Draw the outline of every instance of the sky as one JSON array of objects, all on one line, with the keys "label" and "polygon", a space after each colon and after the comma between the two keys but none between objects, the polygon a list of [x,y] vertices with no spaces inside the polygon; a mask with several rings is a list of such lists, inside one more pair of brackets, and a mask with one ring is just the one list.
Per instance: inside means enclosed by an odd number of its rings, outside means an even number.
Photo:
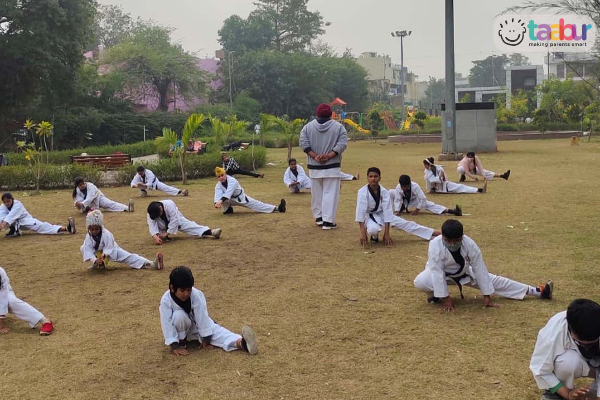
[{"label": "sky", "polygon": [[[356,57],[363,52],[375,52],[391,56],[393,62],[400,64],[400,40],[391,36],[392,31],[403,30],[412,31],[412,35],[404,40],[404,62],[406,67],[417,75],[419,80],[426,80],[430,77],[444,78],[444,0],[310,0],[307,8],[312,11],[319,11],[326,21],[332,23],[321,38],[340,54],[348,47]],[[198,57],[214,57],[215,50],[219,49],[218,32],[226,18],[234,14],[246,18],[255,7],[252,0],[100,0],[100,4],[113,4],[121,6],[134,17],[149,19],[176,29],[172,37],[188,51],[197,53]],[[494,46],[492,26],[495,17],[507,8],[522,4],[525,0],[455,0],[455,57],[456,71],[468,75],[473,60],[483,59],[488,56],[503,54]],[[543,64],[543,55],[528,52],[532,64]]]}]

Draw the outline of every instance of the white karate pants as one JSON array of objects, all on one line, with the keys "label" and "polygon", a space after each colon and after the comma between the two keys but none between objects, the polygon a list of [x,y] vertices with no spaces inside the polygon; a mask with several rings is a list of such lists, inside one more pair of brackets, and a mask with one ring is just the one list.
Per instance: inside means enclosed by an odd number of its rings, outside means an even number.
[{"label": "white karate pants", "polygon": [[[478,173],[477,175],[485,177],[486,180],[491,181],[492,181],[495,175],[496,175],[495,172],[484,170],[482,175]],[[457,168],[457,172],[459,175],[459,177],[466,173],[465,172],[464,167],[460,166],[458,167]]]},{"label": "white karate pants", "polygon": [[[193,221],[187,220],[185,217],[181,216],[179,217],[180,223],[178,229],[179,230],[190,235],[195,236],[201,237],[204,232],[205,232],[211,229],[207,226],[200,225]],[[160,232],[163,233],[167,232],[167,227],[163,219],[158,217],[157,221],[158,227]]]},{"label": "white karate pants", "polygon": [[240,206],[245,207],[257,212],[266,213],[272,213],[277,208],[276,206],[261,202],[250,197],[251,196],[244,195],[248,202],[238,202],[232,199],[227,200],[222,203],[222,207],[224,211],[228,209],[232,206]]},{"label": "white karate pants", "polygon": [[334,223],[338,208],[341,178],[311,178],[312,212],[314,219],[321,218],[325,222]]},{"label": "white karate pants", "polygon": [[[490,273],[489,275],[494,289],[494,294],[505,298],[521,300],[525,297],[528,292],[529,286],[519,282],[500,276],[494,275]],[[419,290],[425,292],[430,296],[433,295],[433,286],[431,272],[429,269],[425,269],[415,278],[414,283],[415,287]],[[463,285],[478,289],[477,283],[470,282]],[[448,284],[455,284],[455,282],[448,278],[447,281]]]},{"label": "white karate pants", "polygon": [[431,201],[427,201],[426,204],[425,209],[435,214],[443,214],[446,209],[446,207],[439,205]]},{"label": "white karate pants", "polygon": [[[100,208],[106,211],[117,212],[122,212],[128,210],[128,206],[111,200],[104,196],[99,196],[99,198],[92,202],[89,207],[97,209]],[[78,207],[81,213],[85,213],[85,207]]]},{"label": "white karate pants", "polygon": [[151,263],[151,261],[134,253],[130,253],[120,248],[117,251],[117,255],[115,259],[109,255],[109,260],[116,262],[123,263],[135,269],[140,269],[147,265]]},{"label": "white karate pants", "polygon": [[298,181],[299,184],[295,186],[289,187],[291,193],[298,193],[303,189],[310,189],[311,187],[311,182],[310,178],[306,178],[301,181]]},{"label": "white karate pants", "polygon": [[[178,338],[182,340],[186,338],[191,339],[200,339],[196,325],[192,321],[187,313],[182,310],[176,310],[173,314],[173,322],[178,334]],[[219,325],[214,322],[213,333],[211,337],[211,345],[224,349],[226,351],[238,350],[236,344],[237,340],[241,338],[240,334],[236,334]]]},{"label": "white karate pants", "polygon": [[456,183],[450,182],[446,182],[446,192],[449,193],[478,193],[478,188]]},{"label": "white karate pants", "polygon": [[8,292],[8,311],[13,314],[18,318],[28,323],[31,328],[34,328],[37,324],[44,316],[36,309],[27,303],[23,301],[16,297],[14,291],[10,290]]},{"label": "white karate pants", "polygon": [[42,222],[34,218],[23,218],[23,219],[15,221],[15,229],[25,229],[33,231],[40,234],[59,234],[58,230],[62,227],[59,225],[54,225],[46,222]]},{"label": "white karate pants", "polygon": [[[159,181],[156,184],[155,188],[150,188],[149,186],[146,190],[159,190],[169,195],[174,196],[178,195],[180,191],[180,190],[174,187],[165,184]],[[143,189],[140,189],[141,193]]]},{"label": "white karate pants", "polygon": [[341,180],[344,181],[350,181],[354,180],[355,177],[353,175],[349,174],[347,174],[342,172],[340,173],[341,177]]},{"label": "white karate pants", "polygon": [[[556,376],[567,388],[572,389],[574,388],[574,380],[583,377],[588,377],[590,372],[590,368],[586,360],[575,350],[569,349],[565,352],[554,359],[554,373]],[[598,398],[600,396],[600,387],[597,393]]]},{"label": "white karate pants", "polygon": [[408,233],[419,237],[426,240],[430,240],[435,230],[418,224],[413,221],[409,221],[399,217],[395,216],[390,225],[394,229],[402,230]]}]

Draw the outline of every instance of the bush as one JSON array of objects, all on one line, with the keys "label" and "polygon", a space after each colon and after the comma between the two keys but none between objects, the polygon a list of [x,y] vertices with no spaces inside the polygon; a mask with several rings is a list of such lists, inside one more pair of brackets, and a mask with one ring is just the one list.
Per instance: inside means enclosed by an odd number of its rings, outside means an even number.
[{"label": "bush", "polygon": [[[40,180],[40,189],[49,189],[70,188],[74,187],[74,181],[76,177],[81,176],[87,181],[96,182],[100,183],[100,171],[93,167],[76,164],[68,165],[48,165],[45,176]],[[0,188],[3,190],[27,190],[35,188],[35,177],[26,166],[6,166],[0,168]]]},{"label": "bush", "polygon": [[[70,155],[80,155],[81,153],[96,154],[111,154],[117,151],[128,154],[131,154],[131,157],[137,157],[155,154],[157,151],[153,141],[148,141],[130,144],[96,146],[84,148],[50,152],[49,160],[51,164],[71,164]],[[27,163],[23,153],[6,153],[9,166],[14,165],[26,165]]]},{"label": "bush", "polygon": [[[513,123],[509,124],[505,123],[498,123],[497,126],[497,131],[512,131],[516,132],[525,131],[540,131],[540,127],[534,123]],[[552,131],[569,130],[578,131],[581,129],[581,125],[578,123],[569,123],[553,122],[549,122],[546,127],[546,130]]]}]

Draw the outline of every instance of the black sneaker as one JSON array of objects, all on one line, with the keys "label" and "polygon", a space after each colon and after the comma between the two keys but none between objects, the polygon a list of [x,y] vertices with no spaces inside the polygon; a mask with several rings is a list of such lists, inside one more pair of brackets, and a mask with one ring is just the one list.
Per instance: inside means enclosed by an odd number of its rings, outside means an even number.
[{"label": "black sneaker", "polygon": [[512,171],[508,170],[503,174],[502,173],[501,177],[506,180],[508,180],[511,172]]},{"label": "black sneaker", "polygon": [[376,236],[370,236],[370,242],[373,243],[378,243],[379,241],[378,237]]},{"label": "black sneaker", "polygon": [[323,226],[323,221],[321,217],[320,217],[316,219],[315,222],[317,226]]},{"label": "black sneaker", "polygon": [[9,232],[4,236],[8,237],[13,237],[15,234],[15,229],[14,225],[11,225],[10,228]]},{"label": "black sneaker", "polygon": [[541,298],[543,299],[550,300],[552,299],[553,291],[553,284],[552,280],[548,280],[543,286],[540,286]]},{"label": "black sneaker", "polygon": [[283,199],[281,199],[281,201],[277,209],[279,212],[284,213],[286,212],[286,201]]},{"label": "black sneaker", "polygon": [[68,219],[68,224],[67,229],[69,233],[74,234],[76,233],[76,227],[74,218],[70,217]]},{"label": "black sneaker", "polygon": [[234,212],[233,208],[231,205],[228,209],[223,212],[223,214],[233,214]]},{"label": "black sneaker", "polygon": [[466,177],[465,174],[462,174],[460,178],[459,182],[464,182],[466,181]]},{"label": "black sneaker", "polygon": [[454,215],[457,216],[461,216],[463,215],[461,207],[458,205],[456,205],[454,211]]},{"label": "black sneaker", "polygon": [[559,400],[563,399],[561,396],[548,390],[545,390],[542,395],[541,400]]},{"label": "black sneaker", "polygon": [[335,229],[337,228],[337,224],[329,222],[323,221],[322,229],[324,230],[328,230]]},{"label": "black sneaker", "polygon": [[427,301],[428,303],[432,303],[436,304],[440,302],[440,298],[434,297],[436,296],[430,296],[432,297],[428,297]]}]

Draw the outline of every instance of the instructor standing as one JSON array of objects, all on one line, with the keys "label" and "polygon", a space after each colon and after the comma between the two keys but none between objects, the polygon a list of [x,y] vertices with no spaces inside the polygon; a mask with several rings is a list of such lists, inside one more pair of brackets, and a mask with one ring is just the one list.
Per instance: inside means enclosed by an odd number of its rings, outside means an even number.
[{"label": "instructor standing", "polygon": [[341,174],[341,154],[347,146],[347,133],[343,125],[331,119],[332,111],[330,105],[323,103],[317,107],[317,119],[310,122],[303,127],[300,137],[300,146],[308,156],[308,164],[309,176],[311,180],[312,210],[313,215],[316,219],[316,224],[325,230],[336,229],[335,218],[338,208]]}]

